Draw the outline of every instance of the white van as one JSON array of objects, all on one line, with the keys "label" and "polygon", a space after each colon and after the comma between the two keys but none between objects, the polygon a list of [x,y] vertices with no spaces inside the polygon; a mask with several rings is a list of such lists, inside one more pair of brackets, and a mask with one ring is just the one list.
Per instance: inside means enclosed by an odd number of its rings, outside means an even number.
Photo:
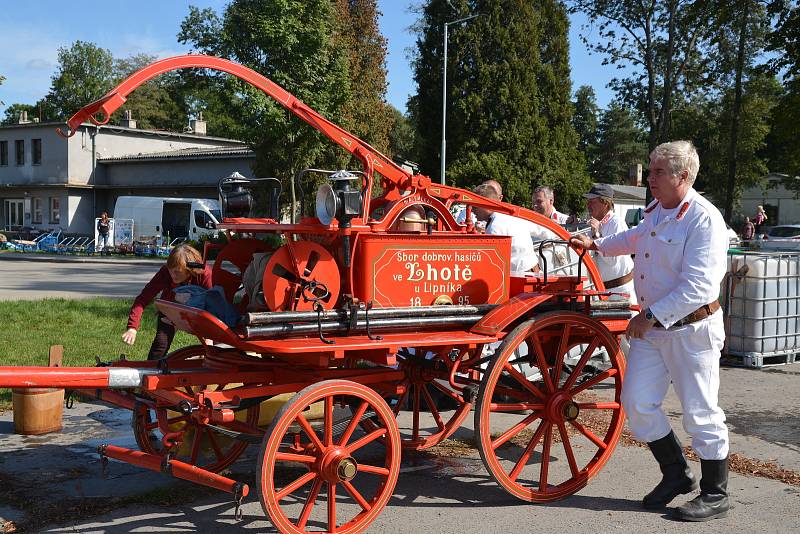
[{"label": "white van", "polygon": [[117,198],[113,216],[117,219],[132,219],[134,223],[134,238],[170,235],[170,240],[179,237],[195,240],[204,235],[217,235],[216,225],[221,219],[221,212],[218,201],[213,199],[129,196],[121,196]]}]

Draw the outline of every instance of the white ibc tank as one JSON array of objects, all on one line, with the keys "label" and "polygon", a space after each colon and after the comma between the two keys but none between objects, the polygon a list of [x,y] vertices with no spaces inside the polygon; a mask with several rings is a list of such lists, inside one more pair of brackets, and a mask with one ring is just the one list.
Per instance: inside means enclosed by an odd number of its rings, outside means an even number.
[{"label": "white ibc tank", "polygon": [[734,355],[747,356],[800,352],[800,252],[748,252],[730,251],[728,257],[728,275],[723,285],[722,302],[726,310],[726,326],[727,352]]}]

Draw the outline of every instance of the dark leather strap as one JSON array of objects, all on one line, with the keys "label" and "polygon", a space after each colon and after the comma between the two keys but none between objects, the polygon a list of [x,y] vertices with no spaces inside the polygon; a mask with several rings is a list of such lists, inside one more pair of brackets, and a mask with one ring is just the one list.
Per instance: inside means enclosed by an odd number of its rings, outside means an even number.
[{"label": "dark leather strap", "polygon": [[619,287],[633,280],[633,273],[632,271],[627,274],[617,278],[604,282],[605,289],[610,289],[614,288]]},{"label": "dark leather strap", "polygon": [[[699,321],[708,317],[720,309],[720,305],[718,301],[714,301],[699,308],[685,317],[681,319],[672,325],[674,327],[679,327]],[[663,326],[660,322],[656,322],[653,326],[663,328]]]}]

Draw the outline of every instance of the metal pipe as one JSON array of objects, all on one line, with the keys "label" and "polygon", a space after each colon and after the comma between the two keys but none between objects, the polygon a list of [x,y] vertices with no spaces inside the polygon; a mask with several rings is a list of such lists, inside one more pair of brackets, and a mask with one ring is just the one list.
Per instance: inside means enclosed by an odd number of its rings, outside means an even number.
[{"label": "metal pipe", "polygon": [[[374,319],[413,317],[418,318],[427,317],[451,316],[481,314],[486,314],[497,306],[487,303],[486,305],[452,305],[413,307],[385,308],[377,308],[369,310],[370,323]],[[241,325],[260,325],[299,322],[306,322],[310,321],[316,323],[318,317],[317,312],[260,312],[243,314]],[[344,307],[333,310],[326,310],[322,312],[323,320],[350,321],[350,311]],[[357,322],[364,321],[367,312],[359,310],[357,316]]]},{"label": "metal pipe", "polygon": [[[370,331],[385,329],[420,329],[438,327],[437,328],[470,325],[482,319],[483,315],[464,315],[456,317],[429,317],[425,318],[409,317],[374,319],[370,319]],[[244,329],[247,338],[262,337],[279,337],[314,334],[318,333],[318,324],[314,322],[298,324],[286,323],[261,326],[249,326]],[[346,333],[350,325],[349,321],[341,320],[339,321],[322,321],[321,328],[323,333]],[[360,322],[349,332],[366,332],[366,322]]]}]

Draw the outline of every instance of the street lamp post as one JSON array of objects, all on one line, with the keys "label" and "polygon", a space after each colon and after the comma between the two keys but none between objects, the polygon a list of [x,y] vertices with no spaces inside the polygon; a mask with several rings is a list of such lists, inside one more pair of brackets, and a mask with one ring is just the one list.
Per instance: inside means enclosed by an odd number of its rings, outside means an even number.
[{"label": "street lamp post", "polygon": [[447,67],[448,45],[448,30],[449,26],[459,24],[480,16],[480,14],[476,14],[454,21],[444,23],[443,75],[442,84],[443,88],[442,93],[442,125],[440,163],[440,183],[444,185],[445,181],[446,143],[446,120],[447,98]]}]

